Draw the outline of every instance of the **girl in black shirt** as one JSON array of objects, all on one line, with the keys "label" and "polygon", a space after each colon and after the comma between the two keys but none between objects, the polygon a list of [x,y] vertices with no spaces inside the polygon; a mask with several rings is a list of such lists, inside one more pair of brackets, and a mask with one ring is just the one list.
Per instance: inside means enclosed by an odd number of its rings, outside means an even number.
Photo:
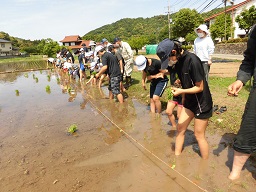
[{"label": "girl in black shirt", "polygon": [[176,96],[183,94],[185,95],[183,107],[178,121],[175,148],[175,155],[180,155],[182,151],[185,137],[185,133],[191,121],[194,119],[194,133],[198,143],[200,149],[201,157],[204,159],[208,159],[209,153],[209,147],[205,137],[205,131],[208,124],[208,120],[212,115],[212,99],[208,84],[205,78],[204,70],[200,59],[194,54],[187,51],[183,50],[178,42],[172,41],[170,39],[166,39],[159,43],[157,50],[157,56],[161,59],[162,63],[162,69],[167,70],[169,59],[175,63],[175,69],[181,82],[182,88],[177,88],[173,87],[172,90],[173,95]]}]

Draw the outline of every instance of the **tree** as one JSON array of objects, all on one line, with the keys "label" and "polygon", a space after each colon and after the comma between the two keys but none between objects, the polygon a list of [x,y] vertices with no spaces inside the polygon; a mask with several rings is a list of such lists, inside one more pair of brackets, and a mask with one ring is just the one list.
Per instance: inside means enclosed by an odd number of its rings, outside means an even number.
[{"label": "tree", "polygon": [[149,40],[145,37],[147,36],[132,36],[128,42],[132,49],[135,49],[136,53],[137,56],[138,54],[138,50],[142,48],[144,45],[148,44]]},{"label": "tree", "polygon": [[46,43],[43,49],[43,54],[47,55],[49,57],[55,57],[55,56],[57,52],[58,51],[60,50],[60,46],[56,41],[52,41],[54,40],[48,38],[47,40],[46,38]]},{"label": "tree", "polygon": [[169,38],[169,33],[168,29],[169,31],[168,25],[166,25],[160,29],[158,35],[157,39],[159,42],[166,38]]},{"label": "tree", "polygon": [[[222,14],[218,16],[217,16],[215,21],[210,27],[211,36],[213,39],[220,38],[225,40],[229,38],[228,37],[232,36],[231,35],[231,16],[228,14]],[[226,34],[225,31],[225,16],[226,18]],[[225,38],[226,35],[226,39]]]},{"label": "tree", "polygon": [[254,5],[252,6],[248,9],[249,10],[245,9],[243,10],[240,15],[238,15],[235,19],[235,20],[238,24],[240,29],[244,29],[247,35],[249,32],[249,31],[254,24],[256,24],[256,9]]},{"label": "tree", "polygon": [[193,44],[193,43],[197,36],[195,32],[193,30],[193,32],[186,35],[185,39],[188,44]]},{"label": "tree", "polygon": [[183,8],[185,9],[182,9],[174,15],[173,21],[171,25],[173,35],[176,37],[186,37],[186,35],[193,32],[195,28],[199,26],[200,24],[204,23],[203,20],[202,16],[194,9],[192,10],[188,8]]},{"label": "tree", "polygon": [[5,40],[10,41],[10,37],[8,33],[2,32],[0,32],[0,39],[4,39]]}]

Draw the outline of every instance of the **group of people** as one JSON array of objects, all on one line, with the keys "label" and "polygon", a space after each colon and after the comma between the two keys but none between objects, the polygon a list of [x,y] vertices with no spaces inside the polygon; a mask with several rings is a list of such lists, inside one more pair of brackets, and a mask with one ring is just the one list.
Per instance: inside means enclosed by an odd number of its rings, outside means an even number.
[{"label": "group of people", "polygon": [[[96,82],[99,78],[99,87],[102,79],[107,75],[109,79],[109,84],[108,88],[109,92],[109,98],[112,99],[114,98],[114,95],[116,95],[117,99],[120,103],[124,102],[123,94],[121,93],[131,86],[131,76],[133,69],[133,52],[130,46],[127,42],[122,41],[119,37],[116,37],[111,45],[106,38],[102,39],[101,44],[95,47],[94,54],[98,59],[96,62],[90,65],[93,66],[97,65],[99,67],[91,69],[91,79],[87,83],[92,82]],[[123,84],[123,77],[126,81],[126,85]]]},{"label": "group of people", "polygon": [[[146,78],[151,81],[150,86],[150,104],[151,112],[156,113],[161,113],[161,105],[160,98],[166,88],[168,80],[167,76],[169,73],[171,80],[171,87],[170,93],[173,97],[168,101],[168,105],[166,111],[171,123],[177,130],[175,145],[175,155],[180,155],[182,151],[185,137],[185,133],[190,122],[194,119],[194,133],[199,146],[201,157],[208,160],[209,154],[209,147],[205,135],[206,128],[213,111],[212,107],[213,103],[210,90],[208,85],[209,79],[209,72],[212,62],[211,58],[214,50],[214,44],[210,37],[206,25],[201,25],[194,30],[198,36],[195,40],[194,49],[194,54],[183,49],[178,41],[166,39],[160,42],[157,48],[157,55],[161,61],[152,58],[148,58],[141,55],[136,58],[135,63],[142,72],[142,87],[146,89],[145,83]],[[235,151],[232,169],[228,179],[234,180],[240,177],[241,171],[245,163],[252,153],[256,151],[256,117],[255,119],[256,110],[256,25],[252,27],[247,44],[247,48],[244,53],[244,59],[237,74],[237,80],[228,87],[228,95],[233,96],[237,96],[239,92],[246,83],[253,76],[254,78],[253,85],[246,105],[239,132],[235,138],[233,147]],[[177,111],[178,121],[177,126],[172,113],[176,104],[178,107]]]},{"label": "group of people", "polygon": [[[165,39],[158,44],[157,51],[157,55],[160,59],[151,58],[141,55],[137,56],[135,62],[133,60],[133,51],[127,42],[123,42],[120,38],[116,37],[111,45],[106,38],[102,39],[101,45],[96,46],[95,48],[90,67],[91,78],[87,83],[99,81],[100,86],[103,78],[108,75],[109,81],[109,98],[113,99],[115,94],[117,99],[122,104],[124,100],[122,92],[130,86],[132,81],[131,77],[134,63],[137,67],[142,72],[142,86],[146,91],[146,80],[150,80],[150,109],[152,113],[161,113],[162,110],[160,98],[166,89],[168,92],[168,103],[166,111],[171,124],[177,131],[175,145],[175,155],[179,156],[182,152],[183,146],[185,139],[185,133],[191,121],[194,119],[194,134],[199,146],[200,152],[202,159],[208,159],[209,155],[209,148],[205,133],[209,119],[212,115],[213,111],[213,103],[210,89],[208,84],[210,67],[212,63],[212,55],[214,51],[214,44],[210,36],[207,26],[203,24],[194,30],[198,36],[194,42],[194,53],[184,50],[181,43],[175,40]],[[232,180],[239,178],[241,170],[246,161],[252,153],[256,151],[256,88],[256,26],[251,29],[247,47],[244,53],[244,59],[237,74],[237,81],[232,84],[228,87],[228,95],[233,96],[237,96],[239,92],[248,80],[253,76],[254,80],[253,85],[245,109],[240,129],[234,141],[234,159],[231,173],[228,178]],[[82,56],[79,60],[80,76],[80,80],[85,75],[83,71],[86,62]],[[177,112],[178,122],[177,122],[172,110],[178,105]],[[171,88],[167,87],[169,81],[168,76],[170,76]],[[84,54],[84,50],[80,50],[79,56]],[[66,58],[74,63],[71,56]],[[123,84],[123,78],[125,78],[125,87]]]}]

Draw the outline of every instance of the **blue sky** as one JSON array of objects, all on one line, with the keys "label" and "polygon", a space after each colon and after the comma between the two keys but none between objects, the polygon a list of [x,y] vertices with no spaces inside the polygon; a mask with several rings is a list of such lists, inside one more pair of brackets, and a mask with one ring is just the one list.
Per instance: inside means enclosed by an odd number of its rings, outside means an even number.
[{"label": "blue sky", "polygon": [[[78,35],[82,36],[88,32],[104,25],[113,23],[123,18],[151,17],[168,13],[168,5],[170,5],[170,12],[176,12],[183,8],[196,9],[199,13],[212,0],[89,0],[19,0],[1,0],[0,17],[0,31],[3,31],[7,33],[11,36],[32,40],[50,38],[58,42],[68,35]],[[207,9],[204,11],[208,11],[219,6],[223,7],[224,5],[221,0],[215,0],[213,4]],[[236,5],[244,0],[235,0]]]}]

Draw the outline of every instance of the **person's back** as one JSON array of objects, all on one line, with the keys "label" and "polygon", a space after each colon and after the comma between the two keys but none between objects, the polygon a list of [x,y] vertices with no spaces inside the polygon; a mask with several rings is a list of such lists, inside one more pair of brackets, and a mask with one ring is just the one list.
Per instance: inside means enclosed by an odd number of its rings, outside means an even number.
[{"label": "person's back", "polygon": [[112,53],[106,52],[102,55],[102,63],[103,65],[107,65],[108,67],[108,73],[110,77],[115,77],[119,75],[121,75],[121,70],[119,66],[119,64],[116,58]]},{"label": "person's back", "polygon": [[71,63],[74,63],[75,61],[73,54],[68,51],[66,54],[66,60],[71,59]]},{"label": "person's back", "polygon": [[84,47],[82,47],[85,53],[89,52],[88,51],[88,47],[87,49],[86,44],[83,43],[82,46]]}]

